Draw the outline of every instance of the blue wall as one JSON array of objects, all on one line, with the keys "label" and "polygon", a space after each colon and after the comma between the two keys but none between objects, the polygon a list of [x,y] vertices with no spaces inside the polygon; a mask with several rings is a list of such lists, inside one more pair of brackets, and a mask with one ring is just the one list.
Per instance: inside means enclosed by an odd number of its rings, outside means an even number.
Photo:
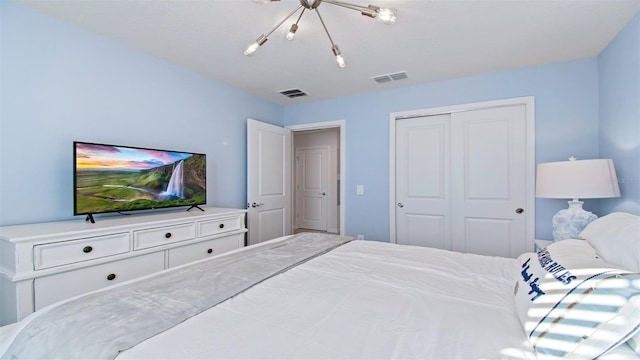
[{"label": "blue wall", "polygon": [[603,214],[615,211],[621,211],[633,213],[640,215],[640,13],[616,37],[605,49],[598,58],[599,82],[600,125],[599,129],[600,139],[600,158],[612,158],[615,164],[622,198],[601,200],[601,206],[600,210]]},{"label": "blue wall", "polygon": [[[536,162],[564,160],[572,155],[583,159],[601,157],[614,157],[621,181],[622,200],[585,200],[585,208],[599,215],[615,209],[633,212],[640,202],[640,158],[638,142],[640,82],[638,72],[639,21],[637,16],[599,57],[500,72],[304,104],[282,107],[146,54],[8,1],[0,1],[0,90],[0,225],[72,219],[72,140],[80,140],[200,152],[208,154],[208,199],[212,206],[244,207],[246,200],[246,118],[253,118],[281,125],[289,125],[345,119],[346,123],[346,232],[351,235],[365,234],[369,239],[387,241],[389,233],[388,133],[389,113],[466,103],[526,96],[536,96]],[[551,238],[550,222],[553,214],[567,205],[563,200],[537,199],[536,204],[536,237]],[[355,195],[355,186],[365,185],[365,195]]]},{"label": "blue wall", "polygon": [[[285,125],[341,119],[346,121],[346,210],[346,233],[351,234],[363,234],[369,239],[386,241],[389,237],[389,114],[394,112],[535,95],[536,126],[536,162],[557,161],[567,159],[572,155],[583,159],[598,157],[598,91],[597,60],[592,58],[562,63],[540,66],[431,83],[415,86],[293,106],[285,107]],[[540,238],[551,238],[551,218],[556,211],[567,206],[566,201],[543,199],[537,199],[536,204],[536,236]],[[357,184],[365,185],[365,195],[355,195]],[[588,199],[584,207],[588,209],[590,204]]]},{"label": "blue wall", "polygon": [[8,1],[0,1],[1,28],[0,101],[0,225],[68,219],[73,218],[72,141],[76,140],[196,152],[207,154],[208,204],[227,207],[245,207],[246,200],[246,119],[250,117],[281,125],[283,114],[282,107],[172,64]]},{"label": "blue wall", "polygon": [[[286,107],[284,124],[289,125],[340,119],[346,119],[347,176],[346,180],[347,234],[365,234],[366,238],[387,241],[389,232],[389,138],[389,113],[457,104],[535,95],[536,111],[536,163],[567,160],[571,155],[579,159],[602,158],[614,158],[620,183],[622,198],[585,200],[584,208],[601,216],[615,210],[640,214],[640,15],[637,15],[598,57],[469,77],[300,105]],[[551,218],[559,210],[567,207],[566,200],[536,199],[536,238],[551,239]],[[365,185],[365,195],[355,195],[355,187],[360,184]]]}]

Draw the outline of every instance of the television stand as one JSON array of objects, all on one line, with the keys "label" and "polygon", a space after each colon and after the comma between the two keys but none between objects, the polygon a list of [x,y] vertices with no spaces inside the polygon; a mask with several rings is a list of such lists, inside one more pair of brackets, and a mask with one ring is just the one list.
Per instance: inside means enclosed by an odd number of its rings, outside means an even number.
[{"label": "television stand", "polygon": [[[205,212],[185,212],[186,206],[175,211],[160,211],[129,216],[107,216],[96,220],[96,225],[74,219],[67,221],[6,226],[0,227],[0,326],[15,322],[27,316],[34,311],[56,302],[150,274],[208,258],[243,247],[245,242],[245,209],[216,208],[200,205]],[[0,329],[0,340],[4,340],[2,331]]]},{"label": "television stand", "polygon": [[95,223],[95,220],[92,214],[87,214],[87,216],[85,220],[87,222]]},{"label": "television stand", "polygon": [[206,211],[197,205],[192,205],[185,211],[188,211],[192,209],[192,208],[196,208],[203,212]]}]

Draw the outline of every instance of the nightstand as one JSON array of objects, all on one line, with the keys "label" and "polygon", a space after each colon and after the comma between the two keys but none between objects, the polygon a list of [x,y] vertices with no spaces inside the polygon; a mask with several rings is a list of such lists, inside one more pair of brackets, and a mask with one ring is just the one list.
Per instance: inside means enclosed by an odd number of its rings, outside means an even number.
[{"label": "nightstand", "polygon": [[549,245],[555,242],[552,240],[544,240],[536,239],[534,240],[535,248],[534,246],[534,251],[537,252],[545,248]]}]

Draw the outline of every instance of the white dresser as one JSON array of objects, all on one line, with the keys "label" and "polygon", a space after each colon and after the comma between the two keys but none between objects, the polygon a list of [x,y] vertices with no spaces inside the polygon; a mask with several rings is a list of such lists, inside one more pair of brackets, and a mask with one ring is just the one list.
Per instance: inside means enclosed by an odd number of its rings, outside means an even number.
[{"label": "white dresser", "polygon": [[164,211],[153,213],[98,218],[94,224],[79,220],[0,227],[0,326],[20,320],[34,311],[54,302],[111,285],[242,247],[245,242],[245,210],[203,207],[204,212],[197,209]]}]

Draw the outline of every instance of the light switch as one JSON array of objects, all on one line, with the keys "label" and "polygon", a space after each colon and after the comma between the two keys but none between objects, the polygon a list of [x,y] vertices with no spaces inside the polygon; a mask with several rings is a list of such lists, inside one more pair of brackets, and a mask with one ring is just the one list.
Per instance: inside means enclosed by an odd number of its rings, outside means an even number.
[{"label": "light switch", "polygon": [[360,195],[364,194],[364,186],[362,185],[357,185],[356,190],[356,194]]}]

